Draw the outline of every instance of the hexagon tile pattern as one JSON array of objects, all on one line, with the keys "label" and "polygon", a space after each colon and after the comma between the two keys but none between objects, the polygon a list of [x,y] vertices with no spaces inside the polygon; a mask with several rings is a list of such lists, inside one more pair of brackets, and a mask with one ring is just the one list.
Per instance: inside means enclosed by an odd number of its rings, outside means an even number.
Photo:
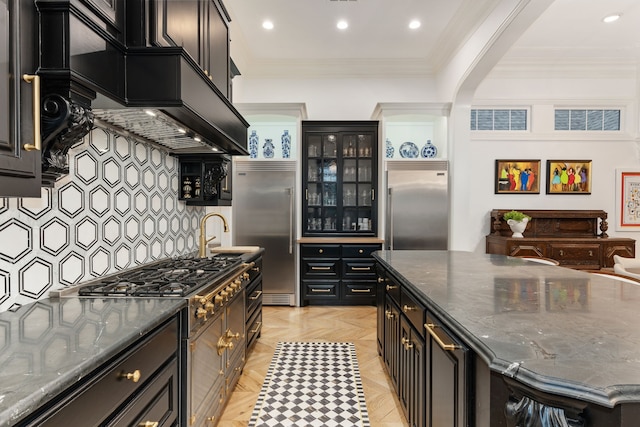
[{"label": "hexagon tile pattern", "polygon": [[0,198],[0,312],[5,311],[15,304],[26,304],[46,297],[49,291],[76,284],[97,277],[166,257],[186,254],[197,250],[196,230],[189,226],[197,223],[205,212],[205,207],[191,207],[177,200],[178,167],[177,159],[147,143],[119,135],[107,128],[97,128],[85,137],[84,143],[71,149],[69,153],[70,174],[57,182],[54,188],[43,188],[41,199]]}]

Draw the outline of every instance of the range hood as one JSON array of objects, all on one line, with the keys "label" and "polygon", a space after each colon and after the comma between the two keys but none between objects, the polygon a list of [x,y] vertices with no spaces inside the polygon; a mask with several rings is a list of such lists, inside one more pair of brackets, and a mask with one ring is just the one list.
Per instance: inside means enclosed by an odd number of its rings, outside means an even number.
[{"label": "range hood", "polygon": [[41,78],[41,99],[43,150],[43,185],[51,185],[61,176],[68,173],[67,151],[76,144],[97,124],[106,125],[145,139],[175,154],[188,153],[247,155],[247,129],[249,125],[227,98],[229,87],[218,88],[208,73],[180,46],[163,47],[151,46],[144,35],[153,25],[147,21],[154,15],[143,7],[150,7],[148,2],[110,2],[98,3],[88,0],[36,0],[39,17],[40,66],[37,73]]}]

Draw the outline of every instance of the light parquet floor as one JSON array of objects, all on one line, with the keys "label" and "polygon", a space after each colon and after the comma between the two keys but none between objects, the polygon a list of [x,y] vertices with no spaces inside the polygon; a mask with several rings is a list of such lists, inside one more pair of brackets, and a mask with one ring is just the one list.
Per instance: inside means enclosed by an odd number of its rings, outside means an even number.
[{"label": "light parquet floor", "polygon": [[363,385],[367,406],[372,427],[404,427],[408,426],[385,371],[382,360],[377,354],[376,339],[376,308],[368,306],[340,307],[297,307],[263,306],[263,325],[261,336],[248,357],[243,372],[218,425],[222,427],[246,427],[248,423],[267,371],[277,343],[281,341],[341,341],[354,343]]}]

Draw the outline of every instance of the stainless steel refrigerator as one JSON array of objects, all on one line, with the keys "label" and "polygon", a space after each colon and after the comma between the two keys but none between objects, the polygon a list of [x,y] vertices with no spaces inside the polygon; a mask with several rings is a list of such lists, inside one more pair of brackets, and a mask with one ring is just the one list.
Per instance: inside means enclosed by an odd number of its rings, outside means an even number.
[{"label": "stainless steel refrigerator", "polygon": [[295,262],[296,258],[295,229],[295,187],[296,165],[291,161],[264,161],[236,160],[233,173],[232,232],[235,246],[259,246],[265,248],[263,259],[263,305],[296,305],[296,285]]},{"label": "stainless steel refrigerator", "polygon": [[448,180],[448,161],[395,161],[391,160],[386,162],[386,204],[385,227],[385,249],[448,249],[449,209]]}]

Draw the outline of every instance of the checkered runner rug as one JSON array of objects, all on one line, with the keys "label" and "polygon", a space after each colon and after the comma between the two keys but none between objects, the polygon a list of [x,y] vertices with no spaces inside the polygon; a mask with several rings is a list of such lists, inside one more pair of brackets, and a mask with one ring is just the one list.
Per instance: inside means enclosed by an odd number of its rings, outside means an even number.
[{"label": "checkered runner rug", "polygon": [[277,346],[249,423],[249,427],[319,426],[328,427],[336,426],[345,427],[370,427],[354,344],[350,343],[324,342],[280,342]]}]

